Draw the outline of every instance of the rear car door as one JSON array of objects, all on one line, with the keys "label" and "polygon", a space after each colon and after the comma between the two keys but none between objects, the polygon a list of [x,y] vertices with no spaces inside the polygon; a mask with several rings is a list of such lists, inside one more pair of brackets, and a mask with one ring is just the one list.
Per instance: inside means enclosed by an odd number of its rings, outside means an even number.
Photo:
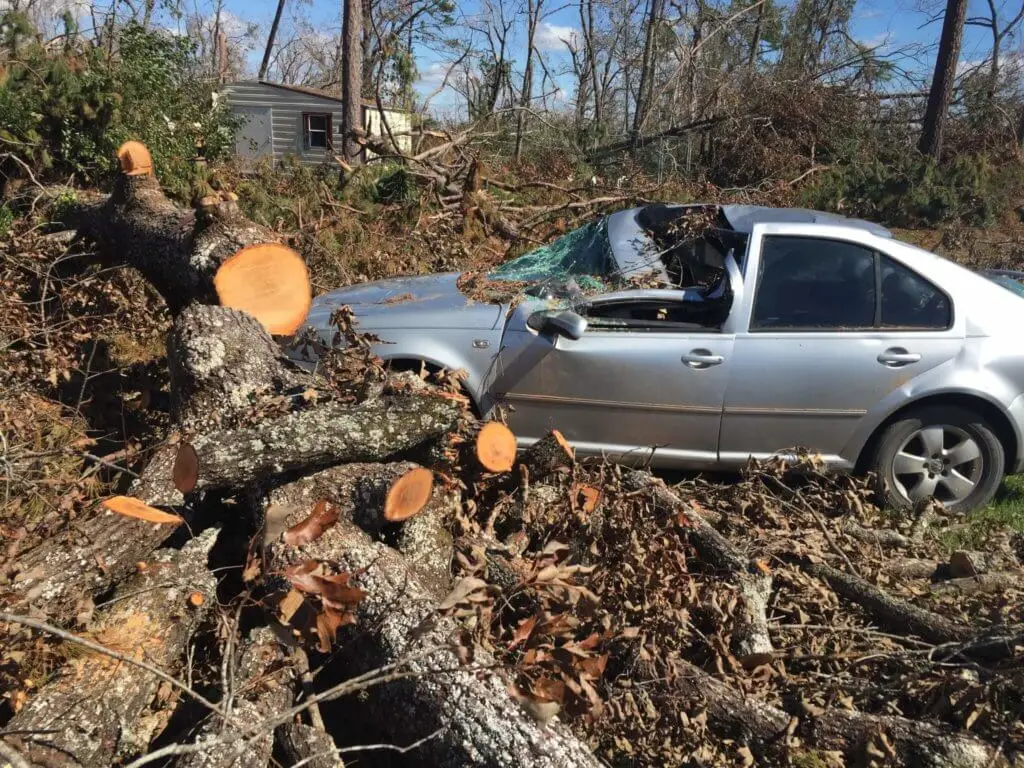
[{"label": "rear car door", "polygon": [[722,423],[720,458],[724,463],[741,464],[750,456],[763,457],[795,447],[822,453],[832,464],[849,468],[856,459],[843,451],[870,408],[915,377],[956,357],[964,343],[963,323],[956,323],[951,299],[935,285],[888,254],[872,235],[843,231],[828,237],[800,225],[757,225],[752,233],[747,259],[746,280],[755,284],[746,329],[737,333]]},{"label": "rear car door", "polygon": [[647,462],[655,450],[660,465],[705,466],[716,462],[721,415],[733,348],[733,334],[717,328],[678,319],[691,311],[680,300],[682,291],[644,290],[609,296],[579,310],[590,323],[580,339],[554,337],[531,329],[530,317],[543,308],[521,304],[508,323],[491,390],[508,410],[509,425],[524,444],[540,437],[551,428],[559,429],[583,455],[609,454],[626,461]]}]

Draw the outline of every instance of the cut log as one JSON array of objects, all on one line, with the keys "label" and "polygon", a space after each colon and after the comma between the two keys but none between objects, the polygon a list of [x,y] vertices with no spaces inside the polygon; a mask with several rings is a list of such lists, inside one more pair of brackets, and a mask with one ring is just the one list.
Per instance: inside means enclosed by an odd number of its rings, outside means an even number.
[{"label": "cut log", "polygon": [[917,558],[896,558],[883,562],[880,568],[880,573],[892,578],[901,579],[927,579],[933,576],[939,567],[939,561]]},{"label": "cut log", "polygon": [[223,262],[214,276],[214,286],[221,305],[241,310],[258,319],[269,333],[276,335],[292,335],[301,328],[308,314],[312,301],[308,270],[302,258],[293,250],[276,243],[264,243],[243,248]]},{"label": "cut log", "polygon": [[521,462],[527,469],[531,480],[538,480],[546,477],[556,471],[571,467],[574,461],[574,451],[571,445],[558,430],[553,430],[527,448],[522,455]]},{"label": "cut log", "polygon": [[449,530],[461,504],[461,496],[456,489],[436,487],[429,502],[420,513],[404,522],[398,535],[396,545],[410,567],[414,569],[422,579],[426,587],[437,594],[447,594],[451,584],[451,571],[455,545]]},{"label": "cut log", "polygon": [[430,499],[433,491],[433,472],[420,466],[407,471],[393,483],[385,498],[382,518],[389,522],[398,522],[406,520],[420,512]]},{"label": "cut log", "polygon": [[755,660],[765,658],[773,652],[768,628],[767,607],[771,592],[771,576],[766,566],[743,555],[721,534],[701,517],[693,507],[686,504],[660,480],[649,473],[638,470],[626,470],[623,474],[623,488],[630,491],[649,493],[657,513],[681,515],[689,525],[688,538],[704,559],[712,566],[726,571],[736,584],[742,604],[736,614],[738,624],[733,633],[733,652],[742,660]]},{"label": "cut log", "polygon": [[976,576],[984,573],[991,568],[990,557],[982,552],[960,550],[952,553],[949,560],[950,574],[953,578],[960,578]]},{"label": "cut log", "polygon": [[809,751],[837,751],[850,761],[846,764],[858,764],[868,748],[883,734],[894,751],[885,764],[922,768],[981,768],[1000,763],[992,762],[998,755],[993,748],[974,738],[925,721],[892,716],[877,716],[829,708],[815,718],[804,717],[797,721],[788,713],[753,698],[687,662],[680,662],[678,672],[670,688],[671,700],[665,705],[678,708],[684,702],[694,710],[707,709],[709,727],[721,737],[735,739],[748,746],[757,757],[784,756],[787,762],[794,757],[786,736],[792,726]]},{"label": "cut log", "polygon": [[[295,671],[289,667],[276,637],[270,628],[256,629],[244,645],[237,668],[240,676],[232,701],[231,716],[241,725],[253,725],[279,716],[289,709],[295,697]],[[198,747],[205,741],[212,741],[209,749],[183,755],[173,764],[179,768],[257,768],[269,764],[274,746],[274,733],[269,729],[262,732],[248,733],[230,724],[226,725],[216,716],[206,719],[193,741]]]},{"label": "cut log", "polygon": [[326,732],[305,724],[292,722],[278,727],[275,732],[275,741],[282,759],[281,766],[291,766],[300,764],[309,768],[344,768],[344,764],[337,755],[336,747],[330,735]]},{"label": "cut log", "polygon": [[499,422],[487,422],[481,428],[475,439],[475,454],[478,462],[486,471],[495,473],[506,472],[512,469],[515,461],[517,444],[515,436],[509,428]]},{"label": "cut log", "polygon": [[911,634],[930,642],[941,643],[962,641],[971,636],[972,632],[967,626],[955,622],[887,593],[858,576],[851,575],[827,565],[818,563],[800,562],[800,567],[809,574],[826,581],[838,595],[859,605],[884,627],[892,631]]},{"label": "cut log", "polygon": [[[114,757],[141,753],[164,725],[165,718],[159,715],[144,717],[162,681],[155,675],[134,665],[96,652],[70,659],[9,723],[7,729],[23,735],[6,737],[36,764],[105,768],[115,763]],[[216,531],[208,530],[179,550],[162,550],[154,554],[148,569],[138,572],[118,589],[108,606],[97,611],[87,639],[173,674],[180,668],[188,642],[215,600],[216,580],[207,568],[207,556],[216,539]],[[209,596],[199,607],[187,599],[196,592]]]},{"label": "cut log", "polygon": [[556,718],[543,726],[510,698],[506,682],[494,667],[494,661],[483,649],[475,649],[472,667],[463,666],[451,643],[457,632],[456,622],[437,613],[440,596],[431,592],[399,553],[381,543],[373,542],[365,532],[342,518],[330,531],[335,550],[325,554],[343,571],[356,575],[352,581],[365,593],[355,609],[359,620],[354,629],[359,641],[344,645],[346,669],[356,675],[397,661],[410,674],[406,678],[368,689],[361,704],[394,745],[409,744],[437,732],[409,755],[415,760],[438,766],[495,766],[522,765],[567,768],[601,765],[591,752]]},{"label": "cut log", "polygon": [[257,481],[264,482],[296,470],[311,470],[345,462],[384,461],[404,455],[427,452],[429,445],[459,424],[463,409],[457,404],[444,398],[415,395],[387,397],[353,405],[330,403],[262,422],[256,426],[208,433],[190,442],[198,458],[198,470],[194,490],[242,487]]},{"label": "cut log", "polygon": [[[279,242],[276,233],[242,216],[236,201],[222,198],[218,205],[201,207],[199,211],[179,209],[161,192],[147,148],[137,142],[127,142],[118,154],[122,172],[116,179],[113,192],[104,203],[83,206],[76,216],[79,236],[94,240],[100,247],[101,257],[108,263],[127,263],[137,268],[161,294],[173,315],[192,303],[218,304],[218,294],[214,278],[221,266],[238,256],[224,281],[227,299],[250,311],[273,332],[299,328],[311,303],[309,280],[295,264],[302,258],[282,246],[254,257],[246,248]],[[238,281],[230,274],[269,264],[284,277],[267,295],[274,304],[252,300],[261,290],[250,285],[248,291],[237,291]],[[264,275],[259,283],[265,286],[279,275]]]}]

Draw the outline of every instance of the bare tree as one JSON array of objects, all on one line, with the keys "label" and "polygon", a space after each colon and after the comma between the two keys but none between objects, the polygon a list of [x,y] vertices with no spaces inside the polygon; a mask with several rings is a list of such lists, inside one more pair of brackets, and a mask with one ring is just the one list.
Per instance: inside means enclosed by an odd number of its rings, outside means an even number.
[{"label": "bare tree", "polygon": [[935,68],[923,123],[921,136],[918,147],[922,153],[937,158],[941,152],[943,136],[948,109],[952,99],[957,65],[961,46],[967,6],[967,0],[947,0],[946,9]]},{"label": "bare tree", "polygon": [[520,110],[517,116],[517,125],[514,158],[517,163],[521,157],[523,133],[525,127],[526,111],[530,104],[532,96],[533,68],[535,49],[534,43],[536,31],[541,15],[543,0],[527,0],[527,45],[523,81],[520,97]]},{"label": "bare tree", "polygon": [[1024,3],[1022,3],[1018,12],[1001,27],[999,20],[999,13],[1000,9],[995,0],[987,0],[989,15],[968,18],[965,23],[969,26],[976,26],[989,29],[992,39],[992,46],[990,55],[988,84],[986,90],[987,97],[990,101],[995,97],[999,83],[1002,60],[1002,47],[1006,39],[1013,36],[1024,20]]}]

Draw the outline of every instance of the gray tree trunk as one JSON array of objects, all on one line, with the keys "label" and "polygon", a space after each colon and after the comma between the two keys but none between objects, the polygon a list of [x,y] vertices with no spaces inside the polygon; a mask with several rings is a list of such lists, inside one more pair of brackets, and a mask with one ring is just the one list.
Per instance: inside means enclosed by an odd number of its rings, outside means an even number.
[{"label": "gray tree trunk", "polygon": [[362,0],[343,0],[342,57],[342,97],[343,103],[342,114],[343,156],[350,165],[358,164],[360,156],[360,146],[352,138],[352,131],[363,130],[362,115],[362,45],[363,9]]},{"label": "gray tree trunk", "polygon": [[946,9],[933,78],[923,122],[922,131],[918,146],[921,153],[938,159],[941,154],[945,125],[954,90],[957,66],[960,52],[968,0],[947,0]]}]

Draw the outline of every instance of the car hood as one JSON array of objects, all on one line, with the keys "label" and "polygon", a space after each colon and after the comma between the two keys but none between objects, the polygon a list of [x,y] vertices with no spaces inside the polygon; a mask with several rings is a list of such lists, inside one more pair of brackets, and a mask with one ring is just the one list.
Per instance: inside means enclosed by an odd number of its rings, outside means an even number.
[{"label": "car hood", "polygon": [[397,328],[401,327],[436,328],[488,329],[495,327],[503,315],[504,306],[473,301],[457,288],[458,273],[443,274],[397,278],[377,281],[334,290],[317,297],[313,302],[307,323],[319,329],[328,328],[331,314],[341,306],[348,305],[356,316],[360,328]]}]

